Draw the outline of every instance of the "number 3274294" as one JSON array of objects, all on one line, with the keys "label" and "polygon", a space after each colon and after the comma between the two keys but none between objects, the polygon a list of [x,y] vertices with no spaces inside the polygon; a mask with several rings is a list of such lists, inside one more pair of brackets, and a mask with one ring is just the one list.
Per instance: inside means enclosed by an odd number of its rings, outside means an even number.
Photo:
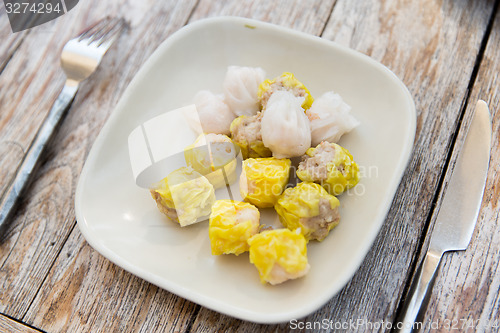
[{"label": "number 3274294", "polygon": [[59,3],[53,5],[50,3],[9,3],[5,3],[6,11],[9,14],[13,13],[15,14],[28,13],[39,14],[52,13],[54,12],[59,13],[63,10]]}]

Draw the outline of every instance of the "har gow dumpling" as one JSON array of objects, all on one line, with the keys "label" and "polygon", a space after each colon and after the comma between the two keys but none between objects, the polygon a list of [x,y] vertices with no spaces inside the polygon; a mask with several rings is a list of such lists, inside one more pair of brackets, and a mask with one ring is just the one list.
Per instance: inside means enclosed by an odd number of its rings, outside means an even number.
[{"label": "har gow dumpling", "polygon": [[359,125],[359,121],[355,117],[350,114],[351,107],[343,101],[342,97],[332,91],[325,93],[320,97],[315,100],[310,109],[306,111],[307,115],[310,118],[312,146],[316,146],[323,141],[334,143],[338,142],[342,135],[350,131]]},{"label": "har gow dumpling", "polygon": [[277,91],[271,95],[267,103],[267,106],[263,113],[261,124],[261,133],[263,144],[271,150],[275,158],[288,158],[303,155],[311,145],[311,136],[309,120],[305,114],[301,105],[305,98],[298,98],[288,91]]},{"label": "har gow dumpling", "polygon": [[229,66],[223,83],[225,101],[235,115],[240,116],[244,115],[249,116],[255,115],[260,109],[260,104],[257,97],[258,87],[265,77],[265,71],[261,68]]},{"label": "har gow dumpling", "polygon": [[197,115],[191,113],[187,115],[188,121],[190,126],[197,134],[206,133],[224,134],[229,136],[231,123],[235,118],[235,116],[223,99],[223,95],[216,95],[207,90],[202,90],[197,93],[194,98],[194,103],[196,107]]}]

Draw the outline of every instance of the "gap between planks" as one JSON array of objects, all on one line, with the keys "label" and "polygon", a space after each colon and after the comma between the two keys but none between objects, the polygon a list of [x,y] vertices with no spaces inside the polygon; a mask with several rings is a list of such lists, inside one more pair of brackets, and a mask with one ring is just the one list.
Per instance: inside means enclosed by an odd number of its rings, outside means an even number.
[{"label": "gap between planks", "polygon": [[0,63],[0,75],[2,74],[4,70],[7,66],[14,55],[21,46],[23,43],[26,37],[30,34],[30,30],[26,31],[28,32],[22,33],[24,32],[18,32],[23,34],[19,41],[17,43],[12,51],[5,60],[1,65]]},{"label": "gap between planks", "polygon": [[[47,333],[41,329],[28,324],[21,321],[17,319],[3,313],[0,313],[0,331],[4,329],[8,330],[5,332],[10,332],[12,333],[17,332],[32,333],[36,333],[38,332]],[[15,330],[17,331],[12,331]]]},{"label": "gap between planks", "polygon": [[330,11],[323,27],[319,35],[317,36],[322,37],[330,20],[331,20],[332,14],[337,3],[337,0],[335,0],[332,5]]},{"label": "gap between planks", "polygon": [[[56,256],[54,256],[54,260],[51,263],[49,268],[46,273],[39,287],[32,297],[30,304],[26,307],[26,311],[22,314],[21,319],[23,323],[26,316],[28,312],[39,293],[52,270],[63,249],[69,238],[75,229],[77,222],[75,217],[73,224],[73,225],[62,243],[60,248],[58,251]],[[24,324],[27,325],[29,324]]]},{"label": "gap between planks", "polygon": [[[496,0],[488,21],[475,62],[463,101],[460,110],[460,114],[450,143],[450,147],[437,188],[432,201],[431,209],[427,217],[423,232],[417,247],[416,255],[409,268],[409,273],[405,285],[403,293],[393,318],[393,323],[402,311],[403,304],[407,296],[411,283],[415,277],[416,271],[418,266],[424,257],[422,250],[426,242],[431,223],[434,215],[439,213],[436,209],[444,183],[447,173],[454,171],[449,169],[454,151],[462,148],[457,146],[457,141],[462,124],[469,104],[473,86],[475,85],[479,71],[486,49],[500,4],[500,0]],[[391,331],[392,333],[395,329],[394,327]],[[444,192],[442,196],[446,194]]]}]

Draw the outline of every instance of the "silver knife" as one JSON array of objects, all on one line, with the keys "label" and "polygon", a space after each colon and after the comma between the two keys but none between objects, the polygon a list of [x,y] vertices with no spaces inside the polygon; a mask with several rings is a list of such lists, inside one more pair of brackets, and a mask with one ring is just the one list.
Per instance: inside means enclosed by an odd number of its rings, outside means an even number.
[{"label": "silver knife", "polygon": [[432,233],[428,251],[413,281],[406,298],[401,312],[393,326],[397,332],[412,332],[417,331],[419,325],[415,324],[417,318],[425,312],[425,308],[422,304],[432,289],[432,282],[444,252],[465,250],[470,242],[475,227],[481,204],[489,165],[492,127],[489,111],[486,103],[481,100],[477,102],[474,116],[450,180]]}]

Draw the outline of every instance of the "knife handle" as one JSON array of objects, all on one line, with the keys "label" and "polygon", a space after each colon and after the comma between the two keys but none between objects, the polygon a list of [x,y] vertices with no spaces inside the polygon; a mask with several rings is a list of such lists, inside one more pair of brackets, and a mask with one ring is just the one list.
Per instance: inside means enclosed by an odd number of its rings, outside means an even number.
[{"label": "knife handle", "polygon": [[393,326],[396,328],[394,332],[403,333],[416,332],[423,326],[419,324],[415,324],[418,315],[424,312],[427,304],[423,304],[431,290],[438,267],[442,257],[443,251],[437,251],[429,250],[426,254],[425,258],[412,282],[406,298],[404,302],[402,310]]},{"label": "knife handle", "polygon": [[8,220],[13,216],[17,204],[23,192],[33,176],[40,161],[40,158],[46,147],[54,135],[54,133],[64,116],[77,91],[78,86],[70,85],[65,85],[39,130],[31,146],[25,156],[12,182],[2,196],[0,202],[0,240],[4,236],[3,234],[6,230]]}]

